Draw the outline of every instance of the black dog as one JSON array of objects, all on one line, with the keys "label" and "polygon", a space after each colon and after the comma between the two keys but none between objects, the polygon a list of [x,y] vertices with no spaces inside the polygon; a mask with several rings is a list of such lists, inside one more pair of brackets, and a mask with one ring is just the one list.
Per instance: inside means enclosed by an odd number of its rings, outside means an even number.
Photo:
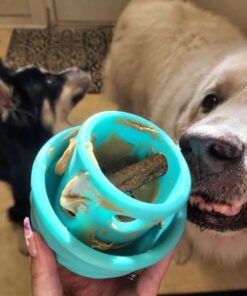
[{"label": "black dog", "polygon": [[30,179],[32,163],[38,151],[45,142],[52,136],[58,125],[66,126],[68,113],[72,108],[85,94],[90,84],[90,75],[86,66],[73,67],[62,72],[58,73],[50,73],[32,66],[27,67],[17,70],[9,68],[0,61],[0,135],[1,139],[0,150],[0,179],[9,183],[11,187],[14,199],[14,205],[9,210],[9,216],[11,221],[18,223],[22,223],[24,217],[29,215],[30,205],[29,206],[30,184]]}]

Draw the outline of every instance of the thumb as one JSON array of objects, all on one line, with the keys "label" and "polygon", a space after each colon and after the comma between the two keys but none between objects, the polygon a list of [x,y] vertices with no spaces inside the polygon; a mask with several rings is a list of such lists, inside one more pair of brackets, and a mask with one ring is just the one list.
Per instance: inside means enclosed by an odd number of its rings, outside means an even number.
[{"label": "thumb", "polygon": [[169,265],[170,262],[172,258],[173,252],[172,252],[165,258],[159,262],[152,266],[144,270],[138,282],[137,289],[140,295],[145,296],[145,295],[149,296],[153,295],[157,295],[161,284],[161,282],[168,269]]},{"label": "thumb", "polygon": [[56,262],[55,257],[52,251],[48,247],[43,240],[39,234],[33,233],[31,227],[30,223],[29,218],[24,218],[24,234],[28,250],[31,257],[31,276],[32,296],[44,296],[42,295],[50,296],[58,296],[63,295],[62,288],[59,276]]}]

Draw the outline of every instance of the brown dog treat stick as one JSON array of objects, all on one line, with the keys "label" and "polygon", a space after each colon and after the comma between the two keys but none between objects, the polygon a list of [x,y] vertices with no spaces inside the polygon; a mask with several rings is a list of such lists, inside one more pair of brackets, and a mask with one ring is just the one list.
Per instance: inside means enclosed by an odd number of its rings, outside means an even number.
[{"label": "brown dog treat stick", "polygon": [[153,180],[165,174],[167,170],[167,162],[165,157],[161,154],[157,154],[147,158],[141,161],[124,168],[113,174],[107,176],[108,179],[119,189],[124,192],[132,191],[133,190],[152,181]]}]

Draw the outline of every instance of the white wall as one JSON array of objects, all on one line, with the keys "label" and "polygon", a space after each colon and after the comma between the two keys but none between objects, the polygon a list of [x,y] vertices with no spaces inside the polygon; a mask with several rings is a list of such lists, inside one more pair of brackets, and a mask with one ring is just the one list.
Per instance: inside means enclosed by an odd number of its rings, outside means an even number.
[{"label": "white wall", "polygon": [[193,2],[197,4],[202,7],[217,13],[220,14],[227,16],[231,21],[239,26],[246,35],[247,35],[247,0],[190,0]]}]

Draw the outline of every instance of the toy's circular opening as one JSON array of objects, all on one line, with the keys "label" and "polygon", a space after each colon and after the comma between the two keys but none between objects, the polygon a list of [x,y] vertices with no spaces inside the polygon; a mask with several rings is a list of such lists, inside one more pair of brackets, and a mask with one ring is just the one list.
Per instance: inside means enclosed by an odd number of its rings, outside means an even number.
[{"label": "toy's circular opening", "polygon": [[[104,112],[91,117],[82,127],[78,136],[78,152],[86,170],[90,173],[91,179],[97,189],[106,199],[113,200],[131,215],[129,217],[135,217],[136,211],[147,218],[147,214],[152,219],[157,216],[164,217],[164,214],[171,214],[185,202],[184,193],[189,190],[190,182],[184,183],[186,181],[187,167],[176,145],[163,131],[153,124],[142,118],[128,113],[120,112]],[[166,158],[168,166],[166,174],[137,190],[126,194],[120,191],[108,180],[106,175],[154,154],[163,154]],[[93,148],[93,155],[96,159],[98,164],[92,161],[92,146]]]}]

